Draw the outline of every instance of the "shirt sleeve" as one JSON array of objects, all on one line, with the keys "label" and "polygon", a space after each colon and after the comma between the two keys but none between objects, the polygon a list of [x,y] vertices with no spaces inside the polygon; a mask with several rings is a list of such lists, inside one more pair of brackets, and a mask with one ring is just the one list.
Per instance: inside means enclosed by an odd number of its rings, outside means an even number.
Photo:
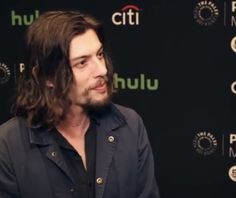
[{"label": "shirt sleeve", "polygon": [[148,137],[146,130],[146,129],[140,116],[138,116],[139,122],[139,127],[138,148],[138,185],[137,198],[160,198],[159,188],[158,187],[155,176],[154,163],[153,155],[151,146]]},{"label": "shirt sleeve", "polygon": [[5,140],[1,138],[0,141],[0,197],[3,198],[18,198],[19,196],[19,195],[16,178],[10,158],[7,144]]}]

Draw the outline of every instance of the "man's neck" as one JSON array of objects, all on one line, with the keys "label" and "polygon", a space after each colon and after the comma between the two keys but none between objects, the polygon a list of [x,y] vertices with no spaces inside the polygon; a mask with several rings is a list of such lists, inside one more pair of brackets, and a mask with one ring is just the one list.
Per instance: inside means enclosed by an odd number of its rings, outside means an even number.
[{"label": "man's neck", "polygon": [[62,132],[62,135],[70,136],[71,138],[75,137],[83,137],[85,134],[89,126],[90,122],[89,116],[88,115],[86,111],[84,111],[84,109],[77,107],[71,107],[70,111],[69,111],[65,117],[56,127],[61,134]]}]

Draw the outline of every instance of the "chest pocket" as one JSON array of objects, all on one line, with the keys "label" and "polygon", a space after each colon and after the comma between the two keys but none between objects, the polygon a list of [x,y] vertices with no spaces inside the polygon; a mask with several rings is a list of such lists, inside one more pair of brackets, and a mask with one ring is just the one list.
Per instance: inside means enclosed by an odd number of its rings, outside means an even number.
[{"label": "chest pocket", "polygon": [[49,147],[40,148],[48,178],[44,178],[49,181],[51,190],[55,196],[55,198],[72,198],[76,196],[77,192],[77,190],[74,184],[72,176],[67,167],[63,158],[63,157],[59,151],[59,149],[53,146],[48,148]]}]

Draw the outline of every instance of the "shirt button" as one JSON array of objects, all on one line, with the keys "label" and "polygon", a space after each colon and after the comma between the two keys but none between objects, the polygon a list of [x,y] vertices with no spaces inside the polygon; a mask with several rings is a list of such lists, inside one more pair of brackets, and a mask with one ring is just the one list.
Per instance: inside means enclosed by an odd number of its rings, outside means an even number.
[{"label": "shirt button", "polygon": [[114,142],[115,139],[114,136],[110,136],[109,135],[108,140],[110,143]]},{"label": "shirt button", "polygon": [[103,179],[100,177],[96,179],[96,183],[98,184],[102,184],[103,183]]},{"label": "shirt button", "polygon": [[75,192],[75,189],[74,188],[70,188],[69,190],[71,193]]},{"label": "shirt button", "polygon": [[56,152],[54,151],[50,154],[54,157],[56,156]]}]

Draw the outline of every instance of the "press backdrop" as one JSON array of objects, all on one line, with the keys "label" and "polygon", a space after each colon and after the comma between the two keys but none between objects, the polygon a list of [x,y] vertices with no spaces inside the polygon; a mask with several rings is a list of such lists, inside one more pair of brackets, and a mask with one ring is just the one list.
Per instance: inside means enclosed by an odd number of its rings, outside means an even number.
[{"label": "press backdrop", "polygon": [[58,10],[79,9],[91,13],[104,22],[111,49],[115,70],[114,78],[116,79],[115,87],[120,89],[114,98],[114,102],[134,108],[143,117],[153,149],[156,166],[156,175],[162,198],[235,198],[236,194],[236,58],[236,1],[222,0],[190,0],[186,1],[166,0],[112,0],[108,1],[102,0],[93,1],[89,0],[1,0],[0,5],[0,124],[11,117],[10,108],[18,75],[24,69],[23,44],[25,30],[42,12],[49,10]]}]

